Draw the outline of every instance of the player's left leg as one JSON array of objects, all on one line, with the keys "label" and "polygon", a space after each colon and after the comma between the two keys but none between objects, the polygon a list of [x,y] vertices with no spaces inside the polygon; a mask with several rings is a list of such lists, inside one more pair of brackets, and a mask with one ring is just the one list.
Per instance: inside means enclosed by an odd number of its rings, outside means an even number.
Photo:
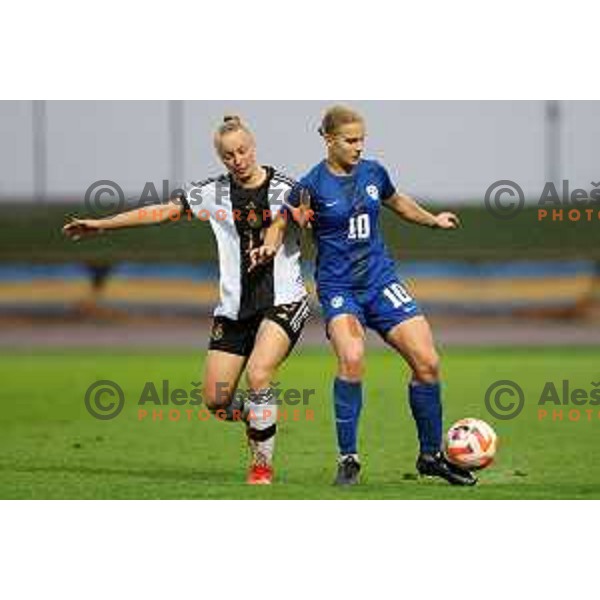
[{"label": "player's left leg", "polygon": [[277,406],[274,401],[271,383],[278,368],[288,354],[291,342],[279,325],[266,319],[261,322],[254,348],[248,362],[246,370],[246,376],[248,387],[248,398],[246,404],[246,408],[248,416],[247,425],[248,442],[252,455],[252,462],[248,476],[248,483],[255,484],[270,484],[272,479],[272,465],[277,424]]},{"label": "player's left leg", "polygon": [[421,315],[396,324],[385,336],[387,342],[399,353],[404,357],[412,372],[412,376],[409,385],[409,398],[411,410],[417,426],[420,448],[421,453],[435,454],[440,450],[442,442],[442,411],[440,393],[440,377],[439,358],[433,340],[431,329],[425,317]]},{"label": "player's left leg", "polygon": [[224,412],[227,420],[236,421],[241,420],[243,404],[234,402],[238,383],[246,362],[246,357],[223,351],[209,349],[206,356],[204,374],[204,383],[202,391],[202,395],[208,410],[214,413],[220,411]]},{"label": "player's left leg", "polygon": [[402,355],[411,368],[412,376],[409,386],[409,402],[418,433],[420,452],[416,467],[421,474],[439,476],[456,485],[473,485],[477,481],[470,473],[454,467],[446,461],[441,451],[443,431],[439,358],[436,350],[430,325],[424,316],[419,315],[398,323],[386,333],[385,339],[396,351]]},{"label": "player's left leg", "polygon": [[270,484],[272,479],[272,468],[278,409],[271,386],[278,369],[288,355],[298,339],[309,314],[308,306],[305,300],[298,303],[275,307],[266,314],[259,327],[253,348],[246,367],[246,377],[249,390],[249,395],[246,405],[248,415],[247,426],[248,441],[252,454],[252,462],[247,483],[258,484]]}]

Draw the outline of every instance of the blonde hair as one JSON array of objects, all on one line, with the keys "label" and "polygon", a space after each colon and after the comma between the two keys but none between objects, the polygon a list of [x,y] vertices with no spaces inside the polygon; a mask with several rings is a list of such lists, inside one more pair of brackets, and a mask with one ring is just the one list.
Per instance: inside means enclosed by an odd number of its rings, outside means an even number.
[{"label": "blonde hair", "polygon": [[228,114],[224,116],[222,122],[217,129],[214,135],[214,144],[218,151],[220,145],[220,141],[223,136],[228,133],[240,131],[245,131],[253,140],[254,138],[252,133],[245,123],[244,123],[239,115]]},{"label": "blonde hair", "polygon": [[320,126],[318,130],[320,135],[323,136],[333,134],[342,126],[350,123],[363,122],[362,116],[354,110],[341,105],[335,105],[327,110],[324,115]]}]

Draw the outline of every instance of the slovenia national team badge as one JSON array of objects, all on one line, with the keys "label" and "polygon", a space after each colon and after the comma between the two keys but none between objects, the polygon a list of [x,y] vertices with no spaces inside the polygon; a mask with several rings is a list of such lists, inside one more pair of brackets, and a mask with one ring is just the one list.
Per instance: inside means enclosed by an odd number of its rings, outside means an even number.
[{"label": "slovenia national team badge", "polygon": [[338,295],[331,299],[330,303],[332,307],[336,309],[341,307],[344,303],[344,299],[343,296]]},{"label": "slovenia national team badge", "polygon": [[366,192],[370,198],[374,200],[375,201],[379,200],[379,191],[376,185],[371,184],[366,187]]}]

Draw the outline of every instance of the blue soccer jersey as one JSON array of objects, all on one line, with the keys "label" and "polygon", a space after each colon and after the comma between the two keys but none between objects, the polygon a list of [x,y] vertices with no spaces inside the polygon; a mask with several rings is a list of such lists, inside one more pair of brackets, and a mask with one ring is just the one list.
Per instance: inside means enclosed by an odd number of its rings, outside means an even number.
[{"label": "blue soccer jersey", "polygon": [[379,214],[382,202],[394,195],[395,189],[385,168],[375,161],[361,160],[350,175],[341,176],[333,174],[324,161],[315,166],[299,183],[311,196],[311,207],[314,211],[313,230],[317,251],[316,282],[321,290],[332,287],[358,290],[365,290],[394,272],[394,264],[385,247],[379,224]]},{"label": "blue soccer jersey", "polygon": [[395,274],[395,265],[385,246],[379,223],[379,215],[382,202],[395,195],[395,189],[385,168],[375,161],[362,159],[349,176],[334,175],[324,161],[315,166],[300,182],[290,196],[289,203],[297,207],[301,190],[306,189],[309,194],[314,215],[312,223],[314,239],[317,248],[316,279],[319,297],[327,324],[338,315],[352,313],[365,325],[384,335],[397,324],[420,314],[420,309]]}]

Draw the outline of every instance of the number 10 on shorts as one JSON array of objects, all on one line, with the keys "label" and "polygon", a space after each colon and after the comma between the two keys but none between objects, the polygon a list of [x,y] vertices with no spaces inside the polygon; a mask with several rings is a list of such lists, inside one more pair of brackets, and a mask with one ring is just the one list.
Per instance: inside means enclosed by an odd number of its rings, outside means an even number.
[{"label": "number 10 on shorts", "polygon": [[383,293],[386,297],[392,304],[394,308],[399,308],[403,305],[409,303],[413,301],[413,299],[403,286],[396,282],[389,286],[384,289]]}]

